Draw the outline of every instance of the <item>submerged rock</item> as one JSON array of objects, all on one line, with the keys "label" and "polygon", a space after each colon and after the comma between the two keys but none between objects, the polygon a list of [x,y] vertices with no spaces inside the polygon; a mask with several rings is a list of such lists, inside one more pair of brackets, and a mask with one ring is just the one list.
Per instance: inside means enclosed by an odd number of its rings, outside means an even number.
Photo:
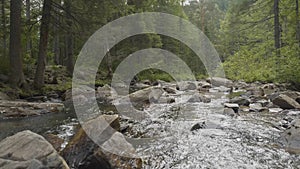
[{"label": "submerged rock", "polygon": [[70,169],[64,160],[57,152],[50,143],[49,143],[41,136],[32,132],[27,130],[27,131],[20,132],[12,136],[5,139],[0,142],[0,167],[3,169],[15,169],[19,168],[37,169],[51,168],[60,169]]}]

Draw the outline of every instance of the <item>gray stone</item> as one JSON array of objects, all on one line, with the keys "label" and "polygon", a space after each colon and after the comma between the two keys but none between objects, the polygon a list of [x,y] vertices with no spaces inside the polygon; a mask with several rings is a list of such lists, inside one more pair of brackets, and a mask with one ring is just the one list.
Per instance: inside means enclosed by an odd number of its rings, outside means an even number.
[{"label": "gray stone", "polygon": [[21,117],[28,116],[39,115],[47,113],[57,113],[65,111],[63,110],[65,109],[63,104],[61,103],[34,103],[30,102],[12,101],[1,101],[0,99],[0,112],[6,117]]},{"label": "gray stone", "polygon": [[280,108],[269,108],[269,112],[272,113],[278,113],[284,110]]},{"label": "gray stone", "polygon": [[210,79],[211,84],[216,87],[218,87],[222,86],[227,87],[229,88],[233,86],[233,82],[231,80],[224,78],[216,77],[214,77]]},{"label": "gray stone", "polygon": [[284,109],[300,109],[300,104],[298,103],[293,99],[286,95],[282,94],[279,95],[279,96],[275,98],[272,102],[273,102],[273,104],[277,105],[281,108]]},{"label": "gray stone", "polygon": [[2,169],[12,169],[19,168],[38,169],[46,168],[65,169],[70,169],[66,163],[63,158],[59,156],[57,152],[50,143],[49,143],[41,136],[30,131],[23,131],[5,139],[0,142],[0,165]]},{"label": "gray stone", "polygon": [[231,103],[235,103],[239,105],[240,106],[249,106],[250,104],[250,102],[248,98],[242,97],[236,97],[232,99],[231,98],[229,102]]},{"label": "gray stone", "polygon": [[284,142],[284,144],[287,150],[294,153],[300,154],[300,119],[296,119],[295,121],[294,119],[290,125],[287,130],[285,130],[283,134],[282,134]]},{"label": "gray stone", "polygon": [[202,102],[207,103],[211,102],[211,99],[206,97],[205,96],[200,94],[201,93],[196,93],[190,97],[188,101],[189,103],[193,103]]},{"label": "gray stone", "polygon": [[194,90],[198,89],[197,88],[197,86],[195,82],[183,81],[182,82],[178,82],[178,84],[177,89],[181,91]]},{"label": "gray stone", "polygon": [[130,94],[129,97],[131,101],[136,103],[141,102],[157,102],[161,96],[164,92],[160,87],[151,87],[141,90],[135,92]]},{"label": "gray stone", "polygon": [[[102,115],[98,117],[83,124],[83,128],[80,128],[73,138],[71,140],[62,153],[69,165],[75,168],[85,169],[102,168],[100,169],[123,168],[135,168],[137,169],[142,168],[142,164],[141,159],[137,158],[133,158],[135,151],[134,147],[129,143],[127,141],[123,135],[119,133],[120,129],[119,117],[117,115],[111,116],[105,115],[107,116]],[[96,140],[92,141],[89,136],[91,136]],[[97,145],[95,142],[93,141],[97,141]]]},{"label": "gray stone", "polygon": [[235,113],[238,113],[239,109],[239,105],[237,104],[230,103],[226,103],[224,104],[225,108],[229,108],[233,109]]},{"label": "gray stone", "polygon": [[250,109],[250,111],[259,112],[261,112],[268,109],[264,107],[263,107],[261,103],[254,103],[249,105]]}]

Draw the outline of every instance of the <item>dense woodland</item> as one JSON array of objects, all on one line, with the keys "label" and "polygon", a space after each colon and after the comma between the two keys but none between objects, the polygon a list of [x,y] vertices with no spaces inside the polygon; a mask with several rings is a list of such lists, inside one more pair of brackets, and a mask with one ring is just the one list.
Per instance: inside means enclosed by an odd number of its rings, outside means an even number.
[{"label": "dense woodland", "polygon": [[[29,90],[34,89],[41,90],[47,88],[45,81],[45,72],[47,68],[59,69],[63,66],[68,74],[67,81],[55,81],[62,88],[70,87],[72,71],[76,58],[85,42],[94,32],[107,23],[121,17],[140,12],[151,11],[169,13],[189,20],[205,33],[214,45],[223,61],[227,77],[234,80],[244,80],[248,82],[258,81],[265,82],[288,82],[296,86],[300,83],[300,31],[299,0],[200,0],[196,1],[176,0],[113,0],[107,1],[87,0],[22,0],[1,0],[0,45],[0,73],[2,77],[1,86]],[[111,78],[113,72],[120,62],[131,53],[143,49],[154,47],[168,50],[181,57],[191,68],[198,78],[206,77],[205,69],[200,62],[195,62],[196,56],[187,46],[169,37],[155,34],[147,34],[132,37],[123,41],[113,48],[107,55],[99,70],[99,83],[104,83]],[[157,70],[151,70],[141,73],[140,78],[160,78],[168,81],[168,76]]]}]

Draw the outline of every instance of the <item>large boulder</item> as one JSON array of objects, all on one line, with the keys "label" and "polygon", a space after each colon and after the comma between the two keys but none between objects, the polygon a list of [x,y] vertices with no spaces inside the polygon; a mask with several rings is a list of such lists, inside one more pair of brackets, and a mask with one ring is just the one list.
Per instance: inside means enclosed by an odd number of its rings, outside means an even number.
[{"label": "large boulder", "polygon": [[176,88],[178,89],[176,90],[185,91],[191,90],[195,90],[197,89],[197,85],[196,82],[188,81],[180,81],[182,82],[178,82],[178,84]]},{"label": "large boulder", "polygon": [[[127,169],[136,168],[141,168],[142,163],[140,158],[131,158],[126,154],[123,156],[118,155],[118,152],[126,152],[135,153],[132,145],[127,142],[125,138],[122,134],[117,131],[120,130],[119,118],[117,115],[111,116],[106,115],[102,115],[98,117],[83,124],[85,131],[81,127],[66,147],[62,152],[63,156],[67,162],[72,168],[81,169],[99,169],[97,168],[106,169],[118,169],[129,168]],[[92,139],[88,136],[92,136],[97,139],[97,145]]]},{"label": "large boulder", "polygon": [[5,139],[0,142],[0,169],[15,169],[19,168],[30,169],[43,169],[47,168],[64,169],[70,169],[64,160],[57,152],[50,143],[49,143],[41,136],[30,131],[23,131]]},{"label": "large boulder", "polygon": [[135,92],[130,94],[129,95],[130,100],[135,103],[146,102],[157,102],[164,92],[162,88],[153,86],[155,87],[151,87],[141,90]]},{"label": "large boulder", "polygon": [[227,87],[229,88],[233,86],[233,82],[231,80],[224,78],[218,77],[214,77],[210,79],[207,81],[211,81],[210,82],[213,86],[218,87],[222,86]]},{"label": "large boulder", "polygon": [[287,130],[286,129],[282,135],[284,141],[283,141],[285,146],[288,151],[295,153],[300,154],[300,119],[295,119],[297,120],[293,120]]},{"label": "large boulder", "polygon": [[278,106],[283,109],[300,109],[300,104],[290,97],[286,95],[282,94],[281,94],[272,100],[273,104],[277,105]]},{"label": "large boulder", "polygon": [[1,101],[0,99],[0,112],[6,117],[23,117],[28,116],[39,115],[47,113],[56,113],[63,112],[65,108],[63,104],[61,103],[35,103],[31,102],[13,101]]},{"label": "large boulder", "polygon": [[250,105],[250,101],[249,98],[245,97],[237,97],[230,99],[229,103],[230,102],[231,103],[235,103],[239,105],[240,106],[249,106]]}]

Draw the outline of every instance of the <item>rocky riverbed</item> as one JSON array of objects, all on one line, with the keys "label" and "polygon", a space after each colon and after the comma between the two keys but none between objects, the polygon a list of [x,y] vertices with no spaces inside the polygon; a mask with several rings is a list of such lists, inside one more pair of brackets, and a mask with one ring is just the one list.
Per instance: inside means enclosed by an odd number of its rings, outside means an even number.
[{"label": "rocky riverbed", "polygon": [[[148,113],[143,119],[133,119],[124,112],[118,112],[113,104],[127,104],[110,95],[111,86],[100,87],[95,90],[101,112],[94,112],[93,117],[84,128],[95,128],[99,121],[106,121],[111,127],[102,131],[110,135],[102,141],[100,146],[94,143],[88,136],[98,131],[86,131],[81,128],[71,105],[71,91],[66,91],[62,100],[66,104],[45,102],[35,103],[24,101],[8,101],[4,93],[0,102],[1,116],[1,130],[0,139],[5,139],[0,142],[0,168],[16,168],[20,166],[26,168],[55,166],[59,168],[137,168],[286,168],[300,168],[300,93],[287,90],[285,85],[255,83],[249,84],[242,82],[233,82],[227,79],[216,78],[194,82],[169,83],[161,81],[156,82],[144,81],[131,86],[133,92],[129,96],[135,107]],[[50,156],[39,154],[39,150],[43,144],[34,144],[30,146],[17,146],[13,144],[20,135],[26,144],[26,139],[43,142],[48,149],[55,154],[54,162],[45,163],[36,159],[49,159]],[[113,153],[116,149],[134,153],[136,157],[121,156]],[[84,101],[89,101],[89,92],[74,96]],[[36,156],[27,155],[36,150]],[[24,130],[32,130],[40,135]],[[52,117],[58,117],[51,120]],[[25,125],[29,123],[33,125]]]}]

